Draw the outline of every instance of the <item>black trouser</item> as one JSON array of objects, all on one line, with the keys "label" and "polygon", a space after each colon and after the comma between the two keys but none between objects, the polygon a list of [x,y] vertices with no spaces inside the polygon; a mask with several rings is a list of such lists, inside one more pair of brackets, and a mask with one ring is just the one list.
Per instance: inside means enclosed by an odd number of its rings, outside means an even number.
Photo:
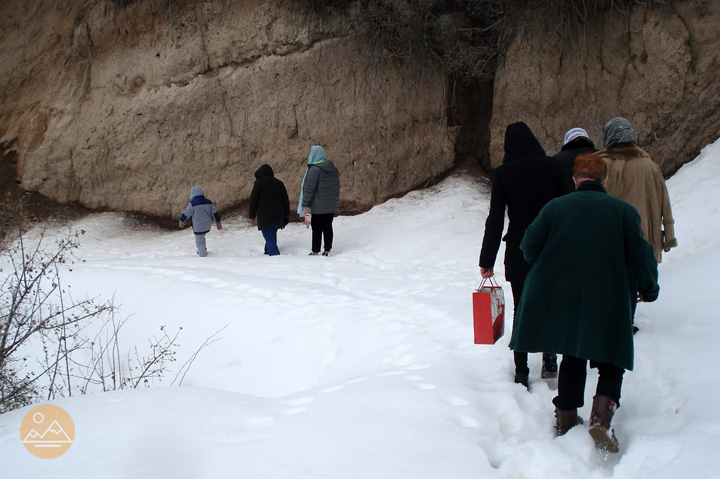
[{"label": "black trouser", "polygon": [[312,251],[317,253],[320,252],[322,241],[324,238],[324,251],[329,251],[332,249],[333,237],[333,232],[332,225],[334,214],[330,213],[328,214],[312,214],[311,218],[312,238]]},{"label": "black trouser", "polygon": [[[520,352],[514,351],[514,360],[516,373],[520,373],[529,374],[528,359],[528,352]],[[524,279],[522,280],[516,280],[511,282],[511,286],[514,304],[513,319],[520,300],[524,286]],[[543,360],[549,357],[557,355],[553,354],[543,353]]]},{"label": "black trouser", "polygon": [[[587,374],[587,360],[568,355],[564,355],[559,369],[558,394],[553,400],[554,405],[561,409],[575,409],[583,406],[585,386]],[[619,406],[624,369],[609,363],[591,361],[591,366],[598,369],[599,375],[596,390],[596,395],[609,397]]]}]

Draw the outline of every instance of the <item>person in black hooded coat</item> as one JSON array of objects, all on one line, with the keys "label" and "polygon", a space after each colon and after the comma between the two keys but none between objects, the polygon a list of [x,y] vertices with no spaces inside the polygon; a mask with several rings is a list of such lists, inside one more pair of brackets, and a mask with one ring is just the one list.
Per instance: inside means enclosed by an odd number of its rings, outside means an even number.
[{"label": "person in black hooded coat", "polygon": [[[563,171],[558,161],[548,156],[528,126],[523,121],[507,125],[505,134],[503,163],[494,171],[489,214],[487,218],[479,262],[482,278],[489,278],[493,276],[493,269],[502,239],[506,242],[506,247],[504,263],[506,280],[510,282],[515,306],[519,303],[525,280],[531,266],[526,262],[520,249],[520,244],[526,229],[536,217],[545,204],[555,197],[561,196],[571,191],[564,179]],[[529,369],[527,352],[515,352],[515,382],[528,386]],[[557,357],[553,354],[543,354],[543,365],[542,378],[557,377]],[[507,234],[502,238],[506,207],[508,212],[509,224]]]},{"label": "person in black hooded coat", "polygon": [[277,245],[277,231],[287,225],[289,221],[289,198],[283,182],[276,178],[270,165],[264,163],[255,173],[255,183],[250,198],[249,217],[262,233],[266,243],[264,253],[271,256],[281,254]]}]

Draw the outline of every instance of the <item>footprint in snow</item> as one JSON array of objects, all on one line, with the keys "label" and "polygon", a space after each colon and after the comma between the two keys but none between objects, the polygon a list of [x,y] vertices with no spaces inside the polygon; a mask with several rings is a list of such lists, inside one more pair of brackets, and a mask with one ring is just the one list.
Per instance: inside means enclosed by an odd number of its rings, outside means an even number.
[{"label": "footprint in snow", "polygon": [[419,388],[417,389],[428,390],[432,390],[437,389],[437,386],[433,384],[427,383],[418,383],[420,384],[415,384],[415,387]]},{"label": "footprint in snow", "polygon": [[310,403],[316,400],[315,399],[314,397],[301,397],[303,398],[299,398],[287,401],[284,404],[288,406],[298,406]]},{"label": "footprint in snow", "polygon": [[471,428],[478,428],[480,424],[477,419],[467,415],[458,415],[457,418],[458,421],[461,426]]},{"label": "footprint in snow", "polygon": [[456,406],[466,406],[470,405],[470,401],[454,396],[448,396],[444,398],[445,402],[451,405]]},{"label": "footprint in snow", "polygon": [[281,414],[288,415],[293,415],[301,413],[306,411],[306,408],[301,407],[297,407],[295,408],[291,408],[281,412],[283,413]]},{"label": "footprint in snow", "polygon": [[341,390],[345,388],[345,386],[331,386],[333,387],[328,387],[317,391],[321,394],[327,394]]}]

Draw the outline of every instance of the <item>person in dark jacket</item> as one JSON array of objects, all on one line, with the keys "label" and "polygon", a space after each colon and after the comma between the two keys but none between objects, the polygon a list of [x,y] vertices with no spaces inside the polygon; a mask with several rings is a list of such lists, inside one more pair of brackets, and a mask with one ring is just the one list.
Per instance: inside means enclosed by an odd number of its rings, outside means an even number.
[{"label": "person in dark jacket", "polygon": [[265,240],[264,254],[271,256],[279,255],[280,253],[277,243],[277,230],[283,228],[289,223],[289,199],[284,183],[275,177],[270,165],[264,164],[253,174],[256,178],[250,198],[249,211],[250,220],[257,225]]},{"label": "person in dark jacket", "polygon": [[[524,260],[519,247],[525,230],[547,202],[570,191],[563,177],[562,169],[556,160],[546,155],[544,150],[528,126],[523,121],[507,125],[504,144],[505,153],[503,163],[495,170],[492,185],[490,209],[486,222],[479,264],[483,279],[494,276],[493,268],[502,238],[506,243],[505,261],[505,278],[510,282],[515,306],[520,301],[526,276],[531,266]],[[515,382],[528,387],[529,376],[528,355],[524,352],[515,352]],[[543,354],[542,378],[557,377],[557,357],[553,354]],[[502,237],[506,207],[508,212],[509,224],[507,234]]]},{"label": "person in dark jacket", "polygon": [[593,143],[589,138],[587,133],[584,129],[576,127],[567,131],[564,137],[563,147],[554,157],[560,164],[564,172],[564,177],[567,183],[568,190],[572,192],[575,188],[573,180],[573,169],[575,159],[580,155],[586,153],[591,153],[597,151]]},{"label": "person in dark jacket", "polygon": [[197,254],[202,257],[207,256],[207,252],[205,236],[210,230],[214,218],[218,231],[223,229],[219,214],[211,200],[206,198],[202,189],[198,186],[192,186],[190,196],[190,202],[179,219],[179,227],[184,229],[187,220],[191,220],[194,233],[197,250]]},{"label": "person in dark jacket", "polygon": [[654,301],[659,295],[657,261],[652,247],[644,238],[639,214],[633,206],[608,194],[604,187],[607,176],[607,165],[596,154],[586,154],[576,159],[574,176],[578,191],[549,202],[526,230],[521,246],[526,261],[532,265],[517,312],[510,347],[517,352],[549,351],[563,355],[558,382],[558,395],[552,400],[556,408],[556,437],[583,421],[577,416],[577,408],[583,406],[588,359],[599,372],[596,394],[593,401],[589,431],[599,449],[617,453],[618,443],[609,424],[619,403],[624,370],[633,370],[633,338],[628,267],[637,280],[641,301]]},{"label": "person in dark jacket", "polygon": [[340,187],[339,172],[332,162],[326,158],[325,151],[321,146],[315,145],[311,149],[308,159],[308,165],[303,179],[298,209],[298,215],[303,216],[311,215],[312,239],[312,247],[310,255],[318,255],[324,240],[323,256],[329,256],[333,243],[334,234],[332,224],[334,215],[339,211],[339,199]]}]

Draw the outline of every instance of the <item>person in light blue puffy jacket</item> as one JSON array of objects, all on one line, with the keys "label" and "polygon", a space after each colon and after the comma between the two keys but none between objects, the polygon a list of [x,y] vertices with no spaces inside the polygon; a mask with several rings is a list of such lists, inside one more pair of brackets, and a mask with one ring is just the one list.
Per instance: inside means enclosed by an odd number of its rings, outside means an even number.
[{"label": "person in light blue puffy jacket", "polygon": [[205,236],[210,230],[214,218],[218,231],[223,229],[220,216],[212,201],[206,198],[202,189],[198,186],[191,187],[190,201],[187,207],[179,219],[179,227],[183,229],[186,225],[186,221],[191,220],[197,248],[197,254],[202,257],[207,256],[207,252]]}]

